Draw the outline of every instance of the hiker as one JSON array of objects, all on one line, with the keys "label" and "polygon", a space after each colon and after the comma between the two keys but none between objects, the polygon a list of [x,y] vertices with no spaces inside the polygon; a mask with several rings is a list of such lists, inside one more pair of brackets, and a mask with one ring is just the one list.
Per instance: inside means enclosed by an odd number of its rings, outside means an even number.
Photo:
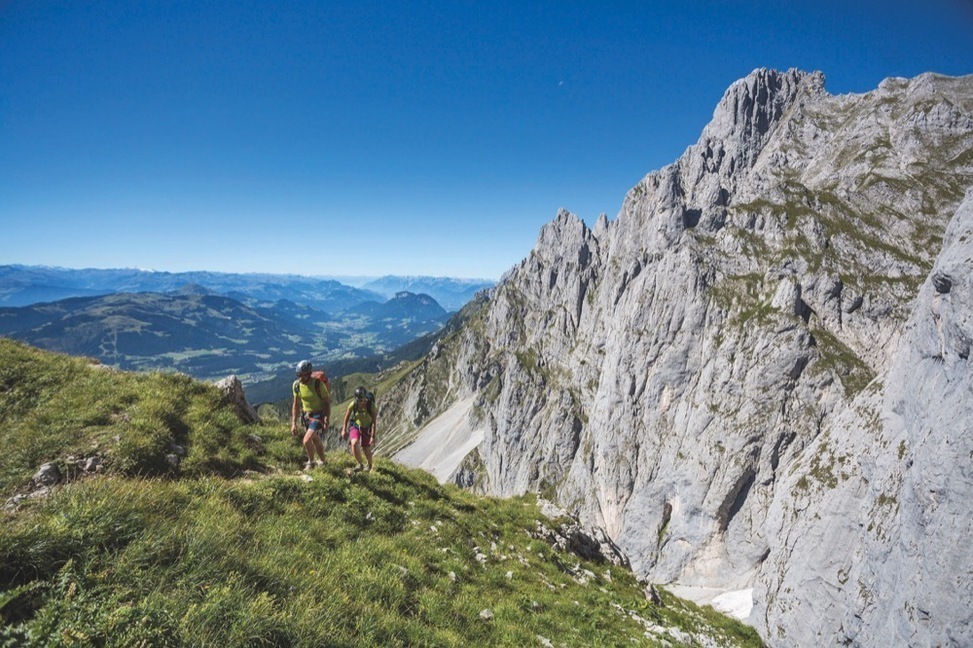
[{"label": "hiker", "polygon": [[376,439],[376,432],[377,414],[373,395],[366,390],[362,385],[355,389],[354,399],[348,408],[344,420],[341,434],[344,439],[347,432],[351,448],[357,462],[356,473],[365,469],[362,464],[362,450],[367,460],[367,470],[371,471],[373,467],[372,446]]},{"label": "hiker", "polygon": [[312,375],[312,364],[307,360],[302,360],[297,366],[297,377],[292,386],[293,397],[291,434],[296,437],[298,433],[298,412],[301,412],[301,422],[305,430],[302,442],[308,459],[304,467],[305,471],[315,466],[315,452],[319,458],[316,465],[323,465],[325,461],[325,450],[321,435],[330,426],[331,404],[328,388],[324,381]]}]

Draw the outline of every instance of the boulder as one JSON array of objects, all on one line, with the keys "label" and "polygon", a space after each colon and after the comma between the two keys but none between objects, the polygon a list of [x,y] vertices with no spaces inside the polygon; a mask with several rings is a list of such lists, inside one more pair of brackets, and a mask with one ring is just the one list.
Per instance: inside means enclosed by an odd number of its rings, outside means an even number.
[{"label": "boulder", "polygon": [[223,402],[231,404],[234,408],[241,421],[248,423],[257,423],[259,420],[259,416],[254,408],[246,399],[242,384],[235,374],[217,382],[216,387],[221,391]]}]

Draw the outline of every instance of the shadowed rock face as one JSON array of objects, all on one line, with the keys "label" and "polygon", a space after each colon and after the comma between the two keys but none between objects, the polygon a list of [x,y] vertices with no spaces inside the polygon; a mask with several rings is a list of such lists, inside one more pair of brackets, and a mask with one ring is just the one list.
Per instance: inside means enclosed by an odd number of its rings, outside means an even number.
[{"label": "shadowed rock face", "polygon": [[472,397],[471,425],[486,432],[457,474],[465,485],[497,496],[537,490],[608,534],[648,580],[731,590],[754,588],[752,622],[772,645],[896,645],[969,643],[973,597],[966,546],[971,509],[969,348],[973,315],[971,278],[973,198],[964,198],[973,181],[973,77],[890,79],[870,94],[830,96],[820,73],[757,71],[730,87],[698,142],[673,164],[648,175],[630,191],[616,220],[601,219],[591,228],[564,211],[542,229],[536,247],[386,400],[395,434],[412,434],[459,399]]}]

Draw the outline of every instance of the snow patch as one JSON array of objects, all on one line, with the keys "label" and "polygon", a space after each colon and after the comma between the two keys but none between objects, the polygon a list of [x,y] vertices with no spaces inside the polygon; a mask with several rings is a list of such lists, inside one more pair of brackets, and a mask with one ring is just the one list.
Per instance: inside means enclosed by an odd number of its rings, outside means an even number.
[{"label": "snow patch", "polygon": [[469,417],[473,407],[473,396],[457,402],[440,415],[426,424],[420,431],[414,442],[394,455],[393,459],[408,466],[423,469],[431,473],[441,482],[446,482],[460,466],[463,460],[484,438],[483,429],[473,429],[470,424]]},{"label": "snow patch", "polygon": [[739,620],[746,622],[751,613],[753,606],[753,588],[738,590],[727,590],[694,586],[688,586],[674,584],[665,586],[669,591],[679,597],[693,602],[699,605],[711,605],[715,610]]}]

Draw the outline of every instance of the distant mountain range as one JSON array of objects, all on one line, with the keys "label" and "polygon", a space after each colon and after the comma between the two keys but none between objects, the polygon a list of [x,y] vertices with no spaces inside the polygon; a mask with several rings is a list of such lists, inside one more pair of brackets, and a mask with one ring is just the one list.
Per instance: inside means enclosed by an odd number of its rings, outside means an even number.
[{"label": "distant mountain range", "polygon": [[[12,266],[0,266],[0,305],[0,334],[46,349],[96,358],[105,364],[128,370],[177,370],[202,379],[217,379],[233,373],[249,384],[289,375],[296,360],[307,357],[317,364],[356,362],[356,358],[377,358],[443,327],[450,313],[429,295],[400,290],[387,300],[378,290],[351,287],[332,279],[282,275],[234,274],[203,272],[173,273],[126,269],[113,270]],[[440,292],[457,296],[474,287],[468,280],[430,279]],[[394,276],[376,280],[384,291],[395,285]],[[422,278],[402,278],[401,285],[421,286]]]},{"label": "distant mountain range", "polygon": [[326,347],[317,318],[308,317],[313,311],[284,301],[279,310],[251,308],[229,297],[212,294],[168,294],[144,293],[123,293],[94,297],[79,297],[24,307],[0,309],[0,333],[44,349],[97,358],[103,363],[125,369],[176,369],[195,376],[218,377],[233,373],[255,373],[265,363],[273,364],[274,358],[293,358],[323,351]]},{"label": "distant mountain range", "polygon": [[402,291],[418,294],[426,294],[434,298],[441,306],[449,311],[456,311],[471,300],[476,293],[482,290],[493,286],[494,282],[481,279],[461,279],[442,277],[414,276],[394,276],[390,275],[371,280],[361,285],[362,289],[381,294],[389,298]]},{"label": "distant mountain range", "polygon": [[437,277],[409,277],[387,276],[370,280],[356,288],[333,278],[296,275],[222,273],[202,271],[174,273],[135,269],[73,269],[43,266],[3,265],[0,269],[0,306],[17,307],[75,297],[104,295],[116,293],[156,292],[165,293],[195,285],[233,298],[248,305],[288,300],[328,313],[341,312],[367,301],[384,302],[402,291],[429,295],[448,311],[458,310],[478,291],[494,285],[491,281]]}]

